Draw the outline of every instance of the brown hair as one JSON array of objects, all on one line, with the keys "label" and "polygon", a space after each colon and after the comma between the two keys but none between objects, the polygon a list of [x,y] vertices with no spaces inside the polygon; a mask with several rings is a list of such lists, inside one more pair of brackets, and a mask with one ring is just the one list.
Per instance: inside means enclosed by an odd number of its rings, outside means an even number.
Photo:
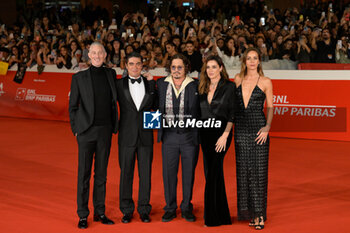
[{"label": "brown hair", "polygon": [[170,73],[171,73],[171,69],[172,61],[175,59],[180,59],[182,60],[184,64],[185,74],[186,76],[189,73],[190,69],[190,62],[187,57],[182,54],[178,53],[178,54],[173,55],[170,59],[169,63],[167,64],[166,71]]},{"label": "brown hair", "polygon": [[257,71],[260,76],[264,76],[263,69],[262,71],[261,59],[261,55],[260,51],[257,48],[251,47],[247,49],[246,49],[242,57],[241,66],[241,70],[239,76],[242,78],[247,75],[247,69],[246,62],[248,53],[252,51],[256,52],[258,55],[259,62],[260,62],[257,68]]},{"label": "brown hair", "polygon": [[226,80],[228,81],[229,79],[228,75],[222,60],[219,56],[215,55],[212,55],[208,57],[202,67],[200,77],[198,91],[199,89],[199,94],[207,94],[209,91],[210,80],[206,72],[207,64],[210,61],[216,61],[220,68],[221,66],[222,68],[222,72],[221,70],[220,75],[221,79]]}]

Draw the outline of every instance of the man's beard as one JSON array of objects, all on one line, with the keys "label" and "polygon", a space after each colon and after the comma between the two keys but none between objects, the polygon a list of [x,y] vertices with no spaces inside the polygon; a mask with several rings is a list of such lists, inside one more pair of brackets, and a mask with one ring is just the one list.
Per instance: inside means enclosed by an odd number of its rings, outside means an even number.
[{"label": "man's beard", "polygon": [[175,79],[179,79],[183,78],[179,73],[175,73],[171,76]]}]

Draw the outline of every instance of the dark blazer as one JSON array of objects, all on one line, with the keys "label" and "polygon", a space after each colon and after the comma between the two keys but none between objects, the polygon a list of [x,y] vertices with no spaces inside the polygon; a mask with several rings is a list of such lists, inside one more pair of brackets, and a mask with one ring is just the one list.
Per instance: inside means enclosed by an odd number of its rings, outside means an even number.
[{"label": "dark blazer", "polygon": [[221,78],[214,93],[211,103],[209,104],[207,98],[207,94],[200,95],[200,99],[201,117],[203,119],[214,118],[228,122],[234,122],[235,110],[236,102],[235,91],[236,87],[233,82],[222,79]]},{"label": "dark blazer", "polygon": [[145,89],[145,95],[141,103],[139,110],[137,110],[129,90],[129,85],[128,76],[121,79],[118,79],[116,83],[117,95],[120,111],[119,131],[118,138],[118,144],[125,146],[136,146],[138,138],[141,140],[142,145],[148,146],[153,144],[153,130],[147,129],[143,129],[143,111],[149,111],[154,110],[156,105],[156,101],[155,80],[149,81],[144,77],[142,77],[144,83]]},{"label": "dark blazer", "polygon": [[[199,101],[198,86],[198,80],[194,79],[194,81],[189,83],[186,87],[185,90],[185,115],[191,115],[193,119],[194,118],[199,119],[200,115]],[[165,104],[167,88],[169,83],[165,81],[165,77],[157,80],[157,83],[159,102],[158,108],[162,114],[165,114]],[[189,129],[193,134],[194,143],[197,145],[199,141],[198,138],[198,129],[194,128],[193,129]],[[158,132],[158,142],[162,141],[163,131],[162,127]]]},{"label": "dark blazer", "polygon": [[[72,76],[71,89],[69,101],[69,112],[71,128],[74,135],[83,133],[85,131],[93,124],[94,120],[94,91],[93,89],[90,68],[88,69],[77,73]],[[116,78],[116,74],[115,70],[108,68],[104,68],[106,74],[111,88],[112,102],[112,113],[113,133],[116,133],[118,128],[118,116],[117,99],[117,95],[115,86]]]}]

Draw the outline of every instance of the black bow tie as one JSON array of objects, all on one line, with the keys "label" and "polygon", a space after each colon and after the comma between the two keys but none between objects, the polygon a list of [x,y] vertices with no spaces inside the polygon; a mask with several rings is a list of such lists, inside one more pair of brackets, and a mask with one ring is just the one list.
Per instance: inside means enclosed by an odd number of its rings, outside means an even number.
[{"label": "black bow tie", "polygon": [[141,77],[140,77],[136,79],[131,78],[129,77],[130,80],[133,85],[135,82],[141,83]]}]

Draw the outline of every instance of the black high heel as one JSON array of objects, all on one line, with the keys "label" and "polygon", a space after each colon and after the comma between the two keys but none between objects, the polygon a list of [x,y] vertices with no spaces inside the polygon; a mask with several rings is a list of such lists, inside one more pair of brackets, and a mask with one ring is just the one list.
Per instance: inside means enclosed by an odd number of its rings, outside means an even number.
[{"label": "black high heel", "polygon": [[264,229],[264,221],[263,216],[260,216],[259,219],[259,221],[257,225],[255,225],[255,229],[257,230],[261,230]]},{"label": "black high heel", "polygon": [[249,223],[250,228],[251,227],[255,227],[255,222],[253,218]]}]

